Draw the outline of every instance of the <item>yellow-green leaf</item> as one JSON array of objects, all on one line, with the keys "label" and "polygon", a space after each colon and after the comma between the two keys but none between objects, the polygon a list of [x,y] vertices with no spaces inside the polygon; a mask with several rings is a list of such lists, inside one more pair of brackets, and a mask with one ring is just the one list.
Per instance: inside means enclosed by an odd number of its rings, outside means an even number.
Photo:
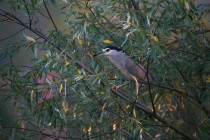
[{"label": "yellow-green leaf", "polygon": [[59,92],[60,94],[63,88],[62,82],[60,85]]},{"label": "yellow-green leaf", "polygon": [[65,61],[65,66],[68,66],[70,63],[71,62]]},{"label": "yellow-green leaf", "polygon": [[80,76],[81,74],[81,70],[77,70],[77,72]]},{"label": "yellow-green leaf", "polygon": [[159,42],[159,40],[157,36],[154,36],[153,39],[155,42]]},{"label": "yellow-green leaf", "polygon": [[65,101],[63,101],[62,104],[62,108],[64,112],[66,112],[70,109],[68,107],[68,103]]},{"label": "yellow-green leaf", "polygon": [[84,13],[87,18],[89,18],[89,9],[87,8],[85,8]]},{"label": "yellow-green leaf", "polygon": [[78,39],[78,43],[81,47],[83,44],[82,40]]},{"label": "yellow-green leaf", "polygon": [[187,10],[190,10],[189,3],[188,4],[187,0],[184,0],[185,6]]},{"label": "yellow-green leaf", "polygon": [[207,29],[208,27],[208,22],[206,18],[204,19],[203,20],[203,24]]},{"label": "yellow-green leaf", "polygon": [[25,124],[24,120],[21,120],[21,125],[20,123],[21,129],[23,129],[25,128]]},{"label": "yellow-green leaf", "polygon": [[102,42],[107,44],[111,44],[114,43],[110,40],[102,40]]},{"label": "yellow-green leaf", "polygon": [[47,52],[45,55],[46,58],[49,58],[49,54]]},{"label": "yellow-green leaf", "polygon": [[208,75],[206,81],[208,83],[210,83],[210,75]]},{"label": "yellow-green leaf", "polygon": [[33,100],[34,94],[34,90],[32,90],[31,93],[31,103]]}]

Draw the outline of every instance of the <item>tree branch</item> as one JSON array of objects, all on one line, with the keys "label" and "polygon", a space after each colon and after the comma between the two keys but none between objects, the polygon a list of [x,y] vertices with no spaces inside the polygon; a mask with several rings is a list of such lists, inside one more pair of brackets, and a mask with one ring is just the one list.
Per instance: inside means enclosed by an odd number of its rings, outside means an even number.
[{"label": "tree branch", "polygon": [[[175,126],[176,125],[171,124],[162,118],[158,115],[153,113],[153,111],[152,111],[145,105],[141,103],[137,102],[135,105],[135,107],[139,109],[140,110],[141,110],[151,117],[156,119],[160,122],[176,132],[177,133],[190,140],[194,140],[194,138],[189,135]],[[126,93],[119,89],[118,90],[112,89],[113,92],[122,99],[126,101],[127,102],[129,101],[128,97],[125,96],[129,93]]]}]

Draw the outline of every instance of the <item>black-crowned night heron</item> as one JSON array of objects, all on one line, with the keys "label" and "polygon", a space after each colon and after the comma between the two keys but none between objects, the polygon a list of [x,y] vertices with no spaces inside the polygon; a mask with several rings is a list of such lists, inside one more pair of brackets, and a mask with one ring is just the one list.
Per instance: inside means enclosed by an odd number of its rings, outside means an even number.
[{"label": "black-crowned night heron", "polygon": [[[150,73],[147,73],[147,70],[141,64],[137,64],[128,56],[123,52],[123,50],[118,48],[114,46],[106,46],[106,47],[102,49],[103,50],[93,55],[94,57],[101,54],[109,58],[109,59],[115,67],[117,67],[128,79],[136,82],[136,86],[139,87],[138,81],[139,82],[143,82],[147,83],[149,78],[149,84],[156,84],[156,82],[155,80]],[[138,90],[137,91],[138,93]]]}]

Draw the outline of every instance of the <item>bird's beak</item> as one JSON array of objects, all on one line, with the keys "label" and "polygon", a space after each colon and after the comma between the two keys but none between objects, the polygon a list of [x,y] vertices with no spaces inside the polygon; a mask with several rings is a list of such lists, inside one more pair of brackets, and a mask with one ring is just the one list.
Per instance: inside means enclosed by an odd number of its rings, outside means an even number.
[{"label": "bird's beak", "polygon": [[93,55],[93,57],[95,57],[99,55],[105,53],[102,51],[99,52]]}]

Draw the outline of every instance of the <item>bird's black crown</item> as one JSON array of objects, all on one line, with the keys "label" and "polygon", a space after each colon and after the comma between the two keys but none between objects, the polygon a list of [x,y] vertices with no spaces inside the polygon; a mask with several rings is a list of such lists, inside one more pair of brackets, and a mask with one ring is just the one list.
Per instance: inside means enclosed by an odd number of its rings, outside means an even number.
[{"label": "bird's black crown", "polygon": [[110,50],[123,51],[123,50],[115,46],[107,46],[103,48],[105,49],[109,48]]}]

